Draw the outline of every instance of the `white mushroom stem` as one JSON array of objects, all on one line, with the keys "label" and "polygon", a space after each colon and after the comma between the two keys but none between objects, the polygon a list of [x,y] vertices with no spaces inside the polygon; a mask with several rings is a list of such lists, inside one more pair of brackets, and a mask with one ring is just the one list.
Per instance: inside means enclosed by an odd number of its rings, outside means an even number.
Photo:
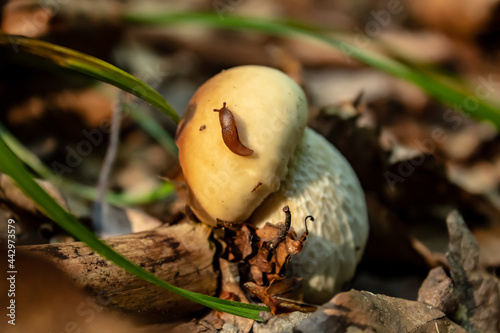
[{"label": "white mushroom stem", "polygon": [[353,277],[357,265],[362,255],[368,235],[368,223],[364,195],[356,175],[347,161],[325,138],[307,127],[305,133],[288,167],[288,173],[279,191],[272,194],[259,206],[250,219],[256,226],[261,227],[267,222],[276,223],[283,220],[283,214],[280,207],[288,205],[292,214],[292,226],[299,235],[304,231],[304,218],[311,214],[316,220],[308,223],[309,235],[301,253],[293,257],[291,261],[294,272],[303,278],[305,300],[317,303],[327,302],[343,285]]}]

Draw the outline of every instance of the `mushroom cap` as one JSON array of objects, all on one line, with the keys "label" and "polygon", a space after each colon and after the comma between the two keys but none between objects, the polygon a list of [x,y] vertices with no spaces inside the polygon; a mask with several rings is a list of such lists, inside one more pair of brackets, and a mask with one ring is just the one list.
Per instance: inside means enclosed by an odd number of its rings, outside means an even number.
[{"label": "mushroom cap", "polygon": [[[192,98],[179,126],[175,141],[179,148],[179,160],[188,188],[190,207],[203,222],[215,225],[218,220],[230,222],[242,222],[254,211],[269,194],[278,190],[287,173],[287,165],[303,135],[308,113],[306,98],[301,88],[285,74],[275,69],[261,66],[241,66],[226,70],[211,78],[200,87]],[[232,152],[223,141],[221,125],[219,121],[219,113],[213,110],[222,108],[224,103],[233,114],[241,143],[255,152],[248,156],[240,156]]]},{"label": "mushroom cap", "polygon": [[271,194],[248,220],[260,228],[267,222],[276,223],[283,221],[284,217],[280,208],[288,204],[292,217],[292,226],[299,236],[305,231],[304,218],[309,215],[314,216],[315,222],[308,221],[309,234],[301,252],[291,258],[293,272],[303,278],[304,299],[309,302],[319,304],[326,302],[336,293],[340,291],[344,284],[352,278],[365,247],[369,231],[366,205],[363,191],[353,170],[341,153],[323,137],[307,127],[303,139],[297,148],[294,158],[289,165],[289,171],[278,192]]}]

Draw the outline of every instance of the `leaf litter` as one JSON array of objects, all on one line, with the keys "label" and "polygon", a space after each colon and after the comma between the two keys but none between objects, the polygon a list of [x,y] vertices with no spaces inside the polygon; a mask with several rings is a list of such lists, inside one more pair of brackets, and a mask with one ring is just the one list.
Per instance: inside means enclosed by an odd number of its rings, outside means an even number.
[{"label": "leaf litter", "polygon": [[[300,253],[307,239],[308,232],[307,227],[307,220],[315,220],[311,215],[305,218],[306,229],[299,238],[291,226],[292,213],[286,205],[283,209],[285,216],[285,221],[277,224],[268,222],[260,229],[248,224],[225,224],[223,240],[227,245],[225,257],[230,261],[238,264],[241,285],[250,292],[251,296],[255,297],[269,307],[273,314],[286,313],[294,311],[313,311],[316,307],[301,302],[302,297],[300,289],[301,279],[290,274],[291,270],[287,270],[287,265],[291,256]],[[223,294],[228,297],[232,295]]]}]

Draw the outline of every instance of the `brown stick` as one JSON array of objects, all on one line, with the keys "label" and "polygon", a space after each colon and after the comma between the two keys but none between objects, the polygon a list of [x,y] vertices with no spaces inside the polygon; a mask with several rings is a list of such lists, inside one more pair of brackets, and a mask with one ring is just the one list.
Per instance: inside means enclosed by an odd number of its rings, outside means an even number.
[{"label": "brown stick", "polygon": [[[105,259],[80,242],[37,245],[19,247],[30,253],[43,255],[55,263],[73,279],[76,284],[99,298],[101,303],[109,305],[111,309],[117,309],[128,314],[136,314],[147,321],[166,320],[183,316],[201,310],[203,307],[126,272]],[[164,280],[179,287],[204,294],[215,295],[217,288],[217,275],[212,264],[215,251],[215,246],[209,242],[210,228],[204,225],[185,222],[171,226],[165,226],[144,232],[106,239],[106,243],[127,258]]]}]

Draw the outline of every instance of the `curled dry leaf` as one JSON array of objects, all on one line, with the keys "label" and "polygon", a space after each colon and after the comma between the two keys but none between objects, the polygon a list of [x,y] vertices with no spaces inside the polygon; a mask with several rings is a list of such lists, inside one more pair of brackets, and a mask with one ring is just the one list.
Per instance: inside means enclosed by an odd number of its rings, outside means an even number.
[{"label": "curled dry leaf", "polygon": [[244,259],[251,255],[252,253],[252,245],[250,241],[252,233],[250,229],[247,225],[243,225],[237,234],[237,236],[234,241],[234,243],[240,251],[241,253],[242,258]]},{"label": "curled dry leaf", "polygon": [[[264,227],[259,229],[254,226],[246,224],[234,225],[226,225],[225,241],[228,245],[227,258],[232,261],[240,262],[241,283],[254,295],[271,308],[272,314],[306,309],[311,310],[310,306],[306,306],[287,300],[274,298],[277,296],[285,296],[294,299],[301,299],[300,291],[300,278],[288,276],[289,271],[285,268],[291,256],[300,253],[308,234],[307,228],[299,239],[291,226],[291,213],[287,205],[283,210],[285,214],[285,221],[277,225],[268,222]],[[306,219],[314,220],[311,216],[307,218]]]},{"label": "curled dry leaf", "polygon": [[252,282],[247,282],[243,285],[248,289],[263,302],[270,308],[272,314],[276,314],[278,309],[279,305],[280,302],[274,298],[267,292],[267,288],[263,286],[259,286],[256,284]]},{"label": "curled dry leaf", "polygon": [[248,263],[250,266],[251,278],[259,285],[265,285],[265,274],[272,274],[275,267],[273,262],[268,261],[269,255],[269,251],[263,247],[262,249],[258,251],[256,255],[249,260]]},{"label": "curled dry leaf", "polygon": [[[244,286],[269,307],[272,314],[278,314],[289,313],[297,311],[304,312],[313,312],[317,310],[317,306],[287,298],[279,297],[275,294],[277,292],[290,293],[290,291],[295,291],[300,285],[300,280],[293,278],[286,278],[282,280],[274,280],[269,287],[260,286],[252,282],[245,283]],[[276,283],[280,287],[273,288]]]},{"label": "curled dry leaf", "polygon": [[453,283],[442,267],[436,267],[430,271],[419,290],[418,297],[418,301],[431,305],[448,315],[454,313],[458,307],[458,300],[456,295],[453,290]]}]

